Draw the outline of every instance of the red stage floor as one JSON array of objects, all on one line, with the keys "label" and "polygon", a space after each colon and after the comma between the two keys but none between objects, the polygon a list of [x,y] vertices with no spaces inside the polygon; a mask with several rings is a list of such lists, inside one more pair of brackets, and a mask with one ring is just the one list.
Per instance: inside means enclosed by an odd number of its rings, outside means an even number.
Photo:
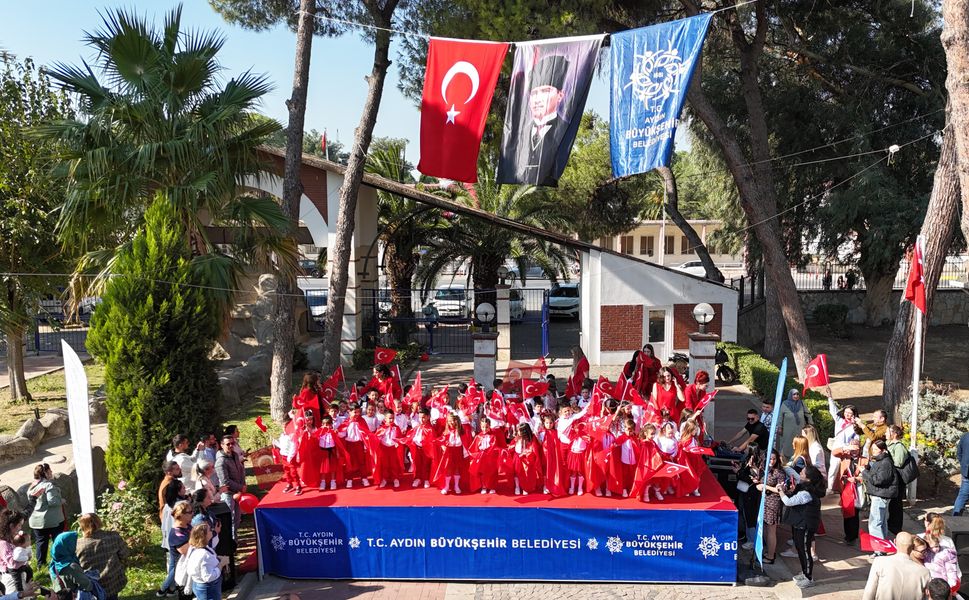
[{"label": "red stage floor", "polygon": [[433,487],[428,489],[411,487],[412,478],[408,475],[401,479],[401,486],[396,489],[389,487],[381,489],[372,484],[365,488],[360,488],[357,482],[354,489],[339,488],[333,491],[305,490],[301,496],[281,493],[285,485],[282,481],[274,486],[259,504],[259,508],[287,508],[381,506],[421,507],[450,506],[532,508],[595,509],[690,510],[735,510],[735,506],[721,487],[713,474],[707,469],[701,479],[701,496],[678,497],[674,499],[668,496],[661,502],[652,497],[650,503],[643,503],[631,498],[611,497],[598,497],[593,494],[555,498],[539,494],[520,496],[513,495],[513,485],[509,482],[501,482],[496,494],[467,493],[442,495],[439,489]]}]

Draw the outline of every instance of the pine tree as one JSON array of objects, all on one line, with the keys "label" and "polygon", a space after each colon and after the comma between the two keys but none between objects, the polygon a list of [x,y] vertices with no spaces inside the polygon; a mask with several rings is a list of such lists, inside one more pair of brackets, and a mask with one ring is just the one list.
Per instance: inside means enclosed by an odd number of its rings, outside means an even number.
[{"label": "pine tree", "polygon": [[219,421],[220,391],[215,370],[208,356],[220,330],[217,307],[199,284],[198,271],[193,269],[185,229],[165,203],[156,203],[146,213],[144,227],[119,256],[101,304],[92,319],[87,347],[105,366],[110,441],[107,456],[109,472],[113,480],[126,479],[130,485],[149,495],[161,477],[160,462],[173,435],[181,432],[192,437],[212,430]]}]

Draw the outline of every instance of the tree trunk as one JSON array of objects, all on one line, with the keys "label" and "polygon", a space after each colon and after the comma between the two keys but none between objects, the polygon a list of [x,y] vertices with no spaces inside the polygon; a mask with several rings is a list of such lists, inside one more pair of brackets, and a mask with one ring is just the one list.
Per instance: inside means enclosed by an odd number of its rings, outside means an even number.
[{"label": "tree trunk", "polygon": [[671,219],[687,239],[695,252],[704,268],[706,278],[720,283],[724,282],[724,277],[713,261],[706,247],[700,237],[680,212],[678,208],[678,193],[674,174],[669,167],[659,167],[658,170],[663,179],[666,192],[666,201],[665,208]]},{"label": "tree trunk", "polygon": [[896,272],[886,273],[864,272],[866,289],[862,307],[865,312],[866,325],[870,327],[878,327],[891,321],[892,313],[891,296],[893,289]]},{"label": "tree trunk", "polygon": [[[295,236],[298,226],[300,198],[303,192],[301,177],[303,133],[313,34],[315,25],[316,0],[301,0],[301,11],[298,25],[293,87],[291,97],[287,103],[289,114],[287,129],[286,153],[284,171],[282,210],[289,220],[289,244],[296,245]],[[295,272],[281,272],[278,277],[273,319],[273,358],[270,378],[271,396],[270,408],[273,419],[281,419],[290,406],[290,400],[295,338],[295,299],[298,289]]]},{"label": "tree trunk", "polygon": [[340,202],[337,220],[325,326],[323,372],[331,372],[340,364],[342,334],[352,237],[355,226],[355,215],[357,196],[364,172],[366,157],[371,141],[387,72],[390,64],[389,55],[391,17],[397,5],[397,0],[388,0],[382,10],[375,0],[364,0],[365,4],[377,28],[374,35],[376,41],[372,72],[367,78],[369,86],[368,93],[354,139],[340,192]]},{"label": "tree trunk", "polygon": [[786,354],[786,346],[785,342],[786,330],[783,316],[774,287],[770,285],[765,285],[764,295],[765,303],[765,324],[764,357],[773,362],[779,362]]},{"label": "tree trunk", "polygon": [[946,86],[949,98],[950,118],[949,124],[955,135],[956,152],[958,159],[956,168],[961,188],[963,190],[961,227],[966,239],[969,239],[969,0],[942,0],[942,15],[943,27],[941,39],[945,51],[948,71]]},{"label": "tree trunk", "polygon": [[[739,49],[741,88],[747,109],[752,159],[748,162],[737,138],[707,98],[701,88],[702,62],[688,92],[688,99],[693,110],[704,123],[719,144],[738,189],[741,205],[761,246],[767,279],[775,294],[787,331],[799,379],[805,379],[805,370],[812,357],[810,339],[797,291],[790,270],[778,221],[773,177],[771,172],[769,136],[764,108],[759,86],[759,60],[761,56],[768,26],[765,3],[759,1],[756,5],[756,31],[752,40],[748,41],[734,11],[724,13],[729,22],[734,42]],[[695,3],[684,1],[692,13],[697,9]]]},{"label": "tree trunk", "polygon": [[[955,137],[950,129],[944,136],[939,160],[936,168],[932,192],[920,234],[925,238],[925,251],[923,262],[927,315],[931,316],[934,295],[954,232],[960,200],[960,186],[957,171],[957,162]],[[910,393],[915,323],[912,304],[902,298],[893,333],[887,348],[883,370],[884,374],[883,396],[885,409],[891,413],[895,413],[902,400]],[[930,319],[922,319],[925,326]]]},{"label": "tree trunk", "polygon": [[25,377],[24,358],[24,337],[26,332],[22,327],[12,326],[3,330],[7,341],[7,369],[9,384],[9,395],[11,401],[31,401],[32,397],[28,391]]}]

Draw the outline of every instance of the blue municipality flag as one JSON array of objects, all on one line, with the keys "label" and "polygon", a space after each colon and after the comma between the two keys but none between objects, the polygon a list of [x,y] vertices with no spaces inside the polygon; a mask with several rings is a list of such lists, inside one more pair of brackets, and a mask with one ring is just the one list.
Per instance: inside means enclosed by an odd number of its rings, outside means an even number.
[{"label": "blue municipality flag", "polygon": [[676,124],[712,15],[708,13],[658,25],[611,34],[611,65],[612,87],[610,109],[610,146],[613,175],[619,177],[648,172],[659,166],[668,166],[672,149]]},{"label": "blue municipality flag", "polygon": [[[769,468],[771,452],[774,447],[777,424],[780,419],[780,412],[787,373],[787,358],[784,358],[781,365],[775,391],[774,411],[769,432],[768,444],[761,479],[766,485],[766,475]],[[754,543],[754,553],[762,567],[764,543],[763,539],[766,487],[762,493],[757,519],[757,530]]]}]

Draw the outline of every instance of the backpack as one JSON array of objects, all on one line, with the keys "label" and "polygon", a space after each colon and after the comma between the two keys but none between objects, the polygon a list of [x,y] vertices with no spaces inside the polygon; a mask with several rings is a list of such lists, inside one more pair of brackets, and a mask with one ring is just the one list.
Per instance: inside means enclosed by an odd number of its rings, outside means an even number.
[{"label": "backpack", "polygon": [[910,453],[906,453],[906,459],[901,467],[895,469],[903,483],[907,485],[916,480],[920,476],[919,468],[914,456]]}]

